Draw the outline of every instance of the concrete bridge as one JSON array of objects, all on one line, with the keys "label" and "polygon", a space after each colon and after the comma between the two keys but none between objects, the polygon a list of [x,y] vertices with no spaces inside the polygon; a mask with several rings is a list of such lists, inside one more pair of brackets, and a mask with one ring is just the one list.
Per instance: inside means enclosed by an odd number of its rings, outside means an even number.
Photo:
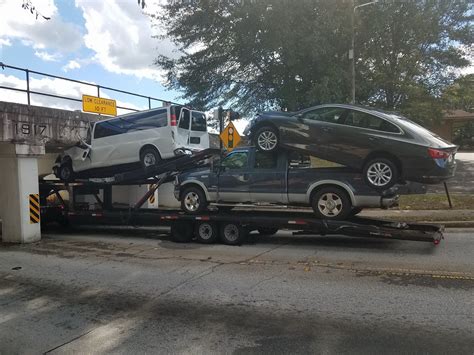
[{"label": "concrete bridge", "polygon": [[57,155],[62,149],[77,142],[80,137],[85,137],[89,123],[98,120],[100,116],[85,113],[78,111],[70,111],[52,108],[34,106],[5,102],[0,102],[0,215],[2,222],[2,241],[7,242],[29,243],[39,240],[41,236],[40,229],[40,223],[30,223],[30,195],[39,194],[38,175],[50,174],[52,166]]}]

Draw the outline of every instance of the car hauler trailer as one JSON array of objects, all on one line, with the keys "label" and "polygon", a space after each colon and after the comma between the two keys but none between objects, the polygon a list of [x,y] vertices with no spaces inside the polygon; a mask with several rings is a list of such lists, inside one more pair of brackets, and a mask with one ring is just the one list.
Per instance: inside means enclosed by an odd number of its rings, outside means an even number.
[{"label": "car hauler trailer", "polygon": [[[177,242],[191,242],[194,238],[200,243],[212,243],[219,240],[228,245],[239,245],[244,242],[249,232],[256,230],[263,234],[273,234],[282,228],[299,235],[341,235],[355,237],[394,239],[433,242],[436,246],[443,238],[444,227],[439,225],[397,222],[357,217],[346,220],[331,220],[315,218],[312,213],[292,210],[270,211],[258,210],[210,211],[196,215],[188,215],[181,211],[145,208],[142,207],[161,185],[174,180],[175,176],[184,171],[204,165],[207,160],[221,152],[215,149],[208,149],[200,152],[182,156],[154,167],[122,173],[108,179],[92,179],[70,183],[40,181],[43,190],[48,190],[48,184],[53,190],[63,189],[69,191],[69,203],[64,202],[64,210],[71,225],[112,225],[145,226],[170,226],[172,239]],[[128,186],[145,185],[150,186],[132,207],[118,207],[113,205],[113,187],[120,185]],[[78,196],[92,195],[100,208],[92,209],[77,202]]]}]

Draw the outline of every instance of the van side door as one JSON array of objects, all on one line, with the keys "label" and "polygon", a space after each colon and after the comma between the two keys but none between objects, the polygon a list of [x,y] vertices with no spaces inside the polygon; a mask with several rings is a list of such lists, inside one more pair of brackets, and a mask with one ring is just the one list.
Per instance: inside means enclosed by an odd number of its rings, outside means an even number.
[{"label": "van side door", "polygon": [[190,110],[186,109],[187,108],[182,108],[180,114],[176,132],[177,132],[175,139],[176,145],[177,148],[188,147],[189,143],[190,134],[191,116]]},{"label": "van side door", "polygon": [[207,123],[205,113],[197,111],[191,111],[191,124],[189,136],[189,142],[188,147],[192,149],[206,149],[210,147],[209,138],[209,134],[207,130]]}]

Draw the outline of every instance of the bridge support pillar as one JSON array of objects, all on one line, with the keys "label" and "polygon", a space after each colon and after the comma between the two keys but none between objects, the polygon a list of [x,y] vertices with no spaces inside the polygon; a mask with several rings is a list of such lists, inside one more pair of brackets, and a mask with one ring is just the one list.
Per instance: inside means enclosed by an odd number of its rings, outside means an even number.
[{"label": "bridge support pillar", "polygon": [[39,203],[38,168],[37,157],[44,154],[44,146],[36,146],[16,144],[1,144],[0,149],[0,217],[2,221],[2,233],[1,238],[3,242],[22,243],[29,243],[37,241],[41,239]]}]

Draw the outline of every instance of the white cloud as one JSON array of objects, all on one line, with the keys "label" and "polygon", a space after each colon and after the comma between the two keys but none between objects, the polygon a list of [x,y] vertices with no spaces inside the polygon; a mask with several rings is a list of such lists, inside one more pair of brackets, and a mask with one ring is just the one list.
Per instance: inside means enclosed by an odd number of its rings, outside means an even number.
[{"label": "white cloud", "polygon": [[91,5],[89,0],[76,0],[76,6],[82,10],[85,22],[86,32],[84,39],[85,46],[95,52],[95,60],[101,64],[108,71],[120,74],[134,75],[140,78],[144,77],[160,80],[162,72],[152,64],[159,53],[170,56],[176,56],[176,47],[171,41],[152,38],[152,36],[159,34],[157,27],[152,27],[150,18],[143,13],[135,1],[102,0]]},{"label": "white cloud", "polygon": [[[30,77],[30,90],[50,94],[81,100],[83,94],[96,96],[98,89],[94,86],[72,82],[56,78],[42,78]],[[30,98],[32,105],[71,110],[82,110],[82,102],[32,94]],[[27,93],[12,90],[0,89],[0,94],[3,101],[13,102],[27,104]],[[19,89],[26,90],[26,81],[15,76],[11,75],[7,75],[0,73],[0,86],[4,86]],[[122,100],[117,100],[117,105],[137,110],[144,110],[148,108],[145,105],[141,106]],[[118,109],[118,114],[130,112],[130,110]],[[100,97],[110,98],[110,96],[102,92]]]},{"label": "white cloud", "polygon": [[62,56],[61,55],[60,53],[49,53],[46,51],[40,51],[36,50],[34,54],[39,58],[45,61],[51,61],[56,62],[60,60]]},{"label": "white cloud", "polygon": [[3,39],[5,38],[0,38],[0,47],[5,46],[11,46],[11,41],[7,38]]},{"label": "white cloud", "polygon": [[70,60],[66,65],[62,67],[62,69],[64,72],[68,72],[67,71],[81,68],[81,64],[78,61],[74,60]]},{"label": "white cloud", "polygon": [[53,0],[43,0],[36,3],[37,10],[43,15],[51,17],[51,20],[45,20],[41,16],[36,19],[35,15],[22,8],[20,1],[0,0],[0,32],[5,40],[18,39],[23,43],[36,49],[53,49],[68,52],[77,50],[82,45],[82,35],[79,26],[63,21]]}]

